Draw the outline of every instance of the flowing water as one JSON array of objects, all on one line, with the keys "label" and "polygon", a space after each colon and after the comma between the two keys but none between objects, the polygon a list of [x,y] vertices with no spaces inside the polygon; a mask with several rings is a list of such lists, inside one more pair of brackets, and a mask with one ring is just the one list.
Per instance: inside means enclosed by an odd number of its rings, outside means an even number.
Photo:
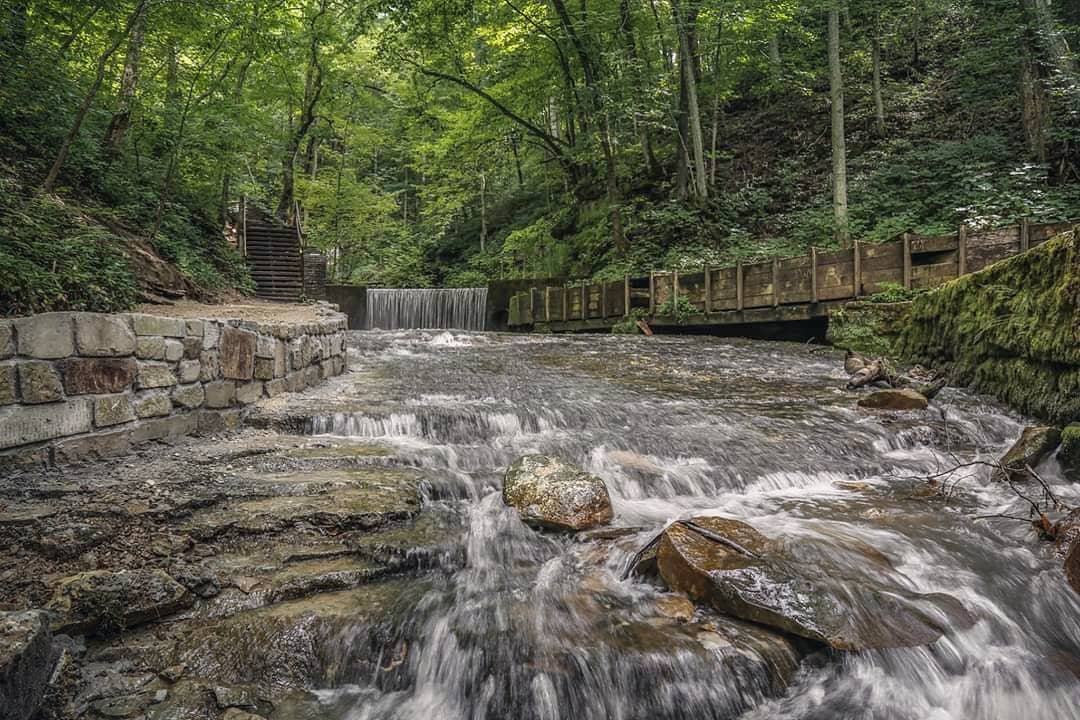
[{"label": "flowing water", "polygon": [[367,308],[366,327],[372,329],[390,330],[409,329],[453,329],[477,331],[484,329],[487,287],[477,288],[394,289],[368,289],[367,294]]},{"label": "flowing water", "polygon": [[[697,337],[529,336],[410,332],[358,334],[351,359],[364,393],[354,407],[311,420],[310,432],[377,439],[429,476],[427,508],[461,529],[457,544],[408,597],[409,607],[387,640],[397,671],[350,678],[320,692],[327,717],[345,720],[394,719],[815,718],[979,719],[1080,717],[1080,597],[1064,583],[1058,559],[1019,522],[975,518],[1001,512],[1024,515],[1024,503],[977,467],[945,476],[947,493],[934,493],[923,478],[965,459],[997,457],[1019,434],[1024,421],[987,399],[948,389],[928,412],[877,416],[856,409],[839,360],[798,345]],[[849,546],[866,542],[892,561],[891,580],[912,591],[951,593],[976,617],[973,626],[952,629],[932,646],[831,654],[700,607],[692,622],[679,624],[659,611],[665,590],[648,579],[622,579],[635,551],[672,520],[705,514],[729,516],[827,555],[855,578],[879,572]],[[621,537],[581,539],[528,530],[500,498],[501,473],[519,455],[538,452],[558,454],[602,477],[610,490]],[[1080,488],[1066,483],[1052,458],[1039,471],[1061,496],[1076,503]]]}]

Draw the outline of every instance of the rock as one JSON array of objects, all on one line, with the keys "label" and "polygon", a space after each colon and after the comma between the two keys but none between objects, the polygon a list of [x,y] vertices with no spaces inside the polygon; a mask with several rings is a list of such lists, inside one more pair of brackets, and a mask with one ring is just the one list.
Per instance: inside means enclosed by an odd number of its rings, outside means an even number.
[{"label": "rock", "polygon": [[183,677],[186,672],[187,668],[186,664],[181,663],[167,667],[161,671],[160,675],[162,679],[169,683],[176,683]]},{"label": "rock", "polygon": [[254,360],[256,350],[257,338],[256,333],[231,327],[225,327],[221,329],[220,350],[221,364],[223,375],[226,379],[241,380],[249,380],[253,378]]},{"label": "rock", "polygon": [[180,362],[178,366],[178,379],[181,384],[187,384],[199,381],[201,370],[201,366],[198,360],[185,360]]},{"label": "rock", "polygon": [[1027,469],[1028,465],[1033,469],[1044,459],[1057,448],[1061,441],[1062,434],[1057,428],[1045,426],[1031,426],[1024,429],[1021,436],[999,461],[1000,468],[993,473],[993,479],[999,481],[1010,480],[1014,482],[1025,482],[1034,479]]},{"label": "rock", "polygon": [[558,458],[544,455],[529,455],[516,460],[506,472],[503,485],[503,499],[506,504],[516,508],[525,523],[544,528],[573,531],[584,530],[608,523],[613,517],[613,510],[608,492],[602,480]]},{"label": "rock", "polygon": [[99,395],[94,398],[94,425],[99,428],[125,423],[135,419],[135,414],[130,395],[123,393],[110,395]]},{"label": "rock", "polygon": [[91,708],[99,715],[109,718],[133,718],[141,715],[152,704],[163,702],[165,698],[157,699],[157,691],[148,689],[132,694],[103,698],[92,703]]},{"label": "rock", "polygon": [[138,569],[117,571],[90,571],[67,577],[59,581],[47,608],[56,618],[53,626],[56,631],[72,634],[92,633],[101,634],[114,630],[129,628],[167,616],[192,606],[193,598],[185,587],[161,570]]},{"label": "rock", "polygon": [[38,611],[0,612],[0,716],[6,720],[28,720],[36,714],[51,675],[56,655],[54,651],[45,613]]},{"label": "rock", "polygon": [[684,623],[689,622],[693,619],[695,611],[695,607],[693,603],[686,595],[680,594],[671,594],[662,596],[656,601],[655,606],[658,614],[665,617]]},{"label": "rock", "polygon": [[135,397],[134,408],[136,415],[140,418],[160,417],[169,415],[172,411],[172,402],[167,390],[151,390],[138,393]]},{"label": "rock", "polygon": [[185,332],[187,337],[197,337],[201,339],[204,335],[205,331],[204,326],[204,321],[199,319],[189,319],[185,321]]},{"label": "rock", "polygon": [[927,408],[928,404],[927,398],[917,391],[907,388],[901,389],[888,389],[878,390],[860,399],[857,404],[863,408],[895,411],[912,410],[921,410]]},{"label": "rock", "polygon": [[178,382],[172,370],[172,366],[166,363],[140,361],[138,364],[137,381],[139,389],[143,389],[175,386]]},{"label": "rock", "polygon": [[187,409],[193,409],[202,406],[205,396],[203,385],[199,383],[192,383],[194,384],[178,386],[172,390],[172,400],[175,405]]},{"label": "rock", "polygon": [[262,398],[264,383],[257,381],[237,386],[236,391],[236,399],[239,404],[250,404],[256,402]]},{"label": "rock", "polygon": [[1067,425],[1062,431],[1060,448],[1058,454],[1058,459],[1067,476],[1074,481],[1080,482],[1080,422]]},{"label": "rock", "polygon": [[18,354],[40,359],[60,359],[74,354],[73,312],[56,312],[39,314],[19,319],[14,322],[18,344]]},{"label": "rock", "polygon": [[15,403],[18,398],[16,365],[11,362],[0,362],[0,405],[6,405]]},{"label": "rock", "polygon": [[136,357],[140,359],[149,360],[166,360],[166,342],[164,337],[154,336],[142,336],[138,338],[136,348]]},{"label": "rock", "polygon": [[[164,344],[164,359],[169,362],[178,362],[185,357],[185,349],[183,341],[172,339],[167,339]],[[201,351],[201,341],[199,345]]]},{"label": "rock", "polygon": [[[958,601],[946,595],[921,595],[881,580],[889,561],[870,547],[856,544],[840,549],[800,537],[796,542],[769,539],[744,522],[718,517],[701,517],[672,524],[658,538],[655,557],[657,570],[668,586],[727,614],[825,644],[839,651],[926,645],[939,639],[949,624],[968,625],[972,621]],[[863,560],[874,571],[860,574],[854,564]]]},{"label": "rock", "polygon": [[845,356],[845,361],[844,366],[845,372],[849,375],[853,375],[864,369],[868,363],[867,359],[858,353],[848,350]]},{"label": "rock", "polygon": [[205,405],[210,408],[218,408],[229,407],[236,398],[236,384],[232,381],[224,381],[210,382],[205,385]]},{"label": "rock", "polygon": [[94,313],[77,313],[74,318],[74,324],[76,347],[79,355],[90,357],[112,357],[130,355],[135,351],[136,343],[135,335],[124,320],[113,315]]},{"label": "rock", "polygon": [[137,365],[133,358],[70,358],[56,364],[63,376],[66,392],[70,395],[110,393],[119,393],[131,387],[136,377]]},{"label": "rock", "polygon": [[64,389],[59,375],[49,362],[32,360],[20,362],[18,368],[19,388],[22,402],[31,404],[55,402],[64,399]]},{"label": "rock", "polygon": [[92,404],[90,398],[74,398],[62,403],[56,403],[0,409],[0,449],[82,433],[89,432],[92,428]]},{"label": "rock", "polygon": [[1080,593],[1080,538],[1072,543],[1070,548],[1065,558],[1063,567],[1067,581],[1072,588],[1078,593]]},{"label": "rock", "polygon": [[220,720],[266,720],[262,715],[258,715],[238,708],[232,707],[225,711]]},{"label": "rock", "polygon": [[11,321],[0,320],[0,358],[9,358],[15,354],[14,332]]},{"label": "rock", "polygon": [[256,709],[258,705],[258,698],[256,692],[251,688],[247,687],[215,686],[213,690],[214,697],[218,707],[222,709],[235,708]]},{"label": "rock", "polygon": [[184,337],[186,333],[186,325],[184,320],[143,314],[132,314],[130,316],[136,336],[147,336]]}]

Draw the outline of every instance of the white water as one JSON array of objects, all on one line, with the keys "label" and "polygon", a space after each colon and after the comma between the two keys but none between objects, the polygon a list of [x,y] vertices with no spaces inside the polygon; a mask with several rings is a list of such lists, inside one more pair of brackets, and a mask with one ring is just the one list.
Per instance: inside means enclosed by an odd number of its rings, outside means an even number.
[{"label": "white water", "polygon": [[372,329],[392,330],[405,329],[438,329],[483,330],[485,323],[485,310],[487,299],[487,288],[437,288],[433,289],[368,289],[367,294],[367,328]]}]

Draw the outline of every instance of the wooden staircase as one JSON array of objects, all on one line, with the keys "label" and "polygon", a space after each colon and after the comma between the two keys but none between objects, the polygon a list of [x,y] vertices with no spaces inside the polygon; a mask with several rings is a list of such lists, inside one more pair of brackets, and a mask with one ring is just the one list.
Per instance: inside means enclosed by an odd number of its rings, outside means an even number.
[{"label": "wooden staircase", "polygon": [[256,288],[256,296],[264,299],[294,302],[300,299],[303,292],[303,276],[302,239],[299,227],[285,226],[254,217],[255,213],[245,212],[243,224],[243,248]]}]

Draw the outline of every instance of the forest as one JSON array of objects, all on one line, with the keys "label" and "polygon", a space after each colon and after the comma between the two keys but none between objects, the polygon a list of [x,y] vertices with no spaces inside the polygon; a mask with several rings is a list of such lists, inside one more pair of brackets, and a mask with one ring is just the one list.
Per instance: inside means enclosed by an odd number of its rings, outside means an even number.
[{"label": "forest", "polygon": [[115,311],[138,300],[139,257],[153,253],[178,268],[197,296],[252,288],[244,262],[222,231],[240,198],[287,223],[302,222],[308,246],[326,252],[332,281],[390,287],[477,286],[494,279],[561,276],[598,279],[847,245],[851,240],[884,241],[907,229],[924,233],[1080,216],[1080,3],[1024,0],[360,0],[3,0],[0,67],[0,305],[7,314],[65,308]]}]

